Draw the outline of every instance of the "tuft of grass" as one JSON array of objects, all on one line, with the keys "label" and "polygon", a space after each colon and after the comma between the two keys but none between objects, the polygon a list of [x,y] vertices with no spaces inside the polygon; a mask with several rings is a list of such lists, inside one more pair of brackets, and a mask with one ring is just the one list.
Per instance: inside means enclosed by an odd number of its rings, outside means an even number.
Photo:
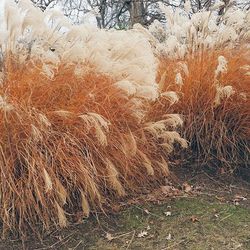
[{"label": "tuft of grass", "polygon": [[182,60],[174,60],[167,58],[160,58],[158,82],[162,92],[161,102],[154,106],[151,113],[155,117],[163,116],[165,112],[169,112],[169,106],[165,107],[164,98],[164,93],[171,91],[176,91],[180,99],[172,108],[171,112],[177,113],[183,116],[184,122],[181,133],[183,137],[189,141],[191,146],[191,151],[187,152],[186,159],[198,160],[199,164],[208,165],[217,168],[221,168],[225,171],[233,172],[239,166],[249,166],[250,139],[250,131],[249,127],[250,121],[250,98],[249,54],[243,47],[242,49],[222,50],[215,50],[198,52],[194,55],[190,55]]},{"label": "tuft of grass", "polygon": [[5,6],[3,25],[5,31],[0,42],[1,57],[0,92],[0,220],[3,225],[3,237],[10,230],[20,232],[24,237],[26,232],[36,229],[38,223],[46,231],[50,226],[65,227],[79,214],[83,217],[88,217],[89,213],[98,210],[104,211],[114,200],[143,191],[162,182],[170,174],[168,166],[168,157],[176,142],[186,148],[186,142],[174,129],[181,124],[181,119],[175,114],[156,120],[150,120],[147,115],[149,107],[155,102],[158,96],[157,85],[155,81],[156,71],[156,59],[147,39],[133,31],[105,31],[83,25],[73,25],[62,15],[55,11],[41,12],[28,1],[19,1],[17,5],[8,1]]},{"label": "tuft of grass", "polygon": [[[58,72],[51,79],[43,74],[42,65],[39,61],[29,60],[21,64],[12,54],[5,62],[4,78],[0,90],[1,101],[0,118],[0,194],[0,217],[3,224],[3,236],[10,230],[17,231],[23,234],[31,229],[37,231],[36,225],[41,224],[46,231],[51,226],[66,227],[79,211],[82,217],[88,217],[89,213],[97,209],[105,210],[113,200],[132,194],[157,185],[170,175],[167,157],[173,149],[173,145],[176,141],[184,145],[185,141],[174,130],[171,124],[176,120],[166,119],[153,122],[148,120],[146,115],[138,117],[138,103],[141,107],[140,112],[146,114],[149,103],[145,99],[127,96],[126,92],[117,87],[114,80],[110,76],[99,73],[94,69],[88,70],[79,77],[75,72],[75,64],[58,64]],[[171,150],[165,150],[158,140],[163,140],[165,147]]]}]

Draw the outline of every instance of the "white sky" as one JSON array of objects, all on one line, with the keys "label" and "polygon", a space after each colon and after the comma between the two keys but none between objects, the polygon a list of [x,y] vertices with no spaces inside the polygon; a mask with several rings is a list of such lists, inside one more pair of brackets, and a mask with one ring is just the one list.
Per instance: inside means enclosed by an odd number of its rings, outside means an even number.
[{"label": "white sky", "polygon": [[0,0],[0,19],[3,15],[3,12],[5,0]]},{"label": "white sky", "polygon": [[[84,18],[84,23],[95,24],[96,24],[96,20],[94,15],[90,13],[89,13],[85,15],[84,14],[83,20]],[[0,30],[1,28],[1,23],[3,22],[1,22],[3,17],[4,7],[5,2],[14,2],[14,0],[0,0]],[[61,10],[60,5],[59,3],[59,6],[55,6],[56,9]]]}]

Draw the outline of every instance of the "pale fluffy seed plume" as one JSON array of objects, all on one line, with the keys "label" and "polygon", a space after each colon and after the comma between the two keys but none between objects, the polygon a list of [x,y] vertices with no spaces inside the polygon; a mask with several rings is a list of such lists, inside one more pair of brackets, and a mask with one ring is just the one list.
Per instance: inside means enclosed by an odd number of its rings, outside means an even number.
[{"label": "pale fluffy seed plume", "polygon": [[217,106],[221,104],[221,100],[228,98],[234,94],[235,94],[235,89],[234,91],[233,87],[228,85],[229,86],[216,86],[216,94],[214,102],[215,106]]},{"label": "pale fluffy seed plume", "polygon": [[177,92],[172,91],[169,91],[161,93],[161,97],[167,99],[170,103],[170,105],[172,105],[177,102],[178,102],[179,98],[177,94],[175,93]]},{"label": "pale fluffy seed plume", "polygon": [[218,65],[215,71],[215,77],[216,79],[219,75],[227,72],[227,63],[228,63],[225,57],[223,56],[219,56],[218,59]]},{"label": "pale fluffy seed plume", "polygon": [[89,204],[85,195],[83,191],[81,189],[81,195],[82,207],[83,213],[85,217],[89,217],[90,209]]},{"label": "pale fluffy seed plume", "polygon": [[63,210],[57,202],[55,202],[56,207],[57,209],[59,226],[62,228],[66,227],[67,225],[67,218],[66,218],[64,210]]},{"label": "pale fluffy seed plume", "polygon": [[46,193],[52,190],[53,185],[50,177],[46,169],[44,168],[43,167],[43,171],[45,186],[45,191]]},{"label": "pale fluffy seed plume", "polygon": [[181,86],[182,84],[183,86],[183,80],[181,74],[182,73],[177,73],[175,78],[175,82],[176,84]]},{"label": "pale fluffy seed plume", "polygon": [[108,180],[113,189],[116,191],[119,196],[124,196],[126,194],[124,189],[121,183],[118,178],[118,173],[115,166],[114,165],[109,159],[106,159],[107,175]]}]

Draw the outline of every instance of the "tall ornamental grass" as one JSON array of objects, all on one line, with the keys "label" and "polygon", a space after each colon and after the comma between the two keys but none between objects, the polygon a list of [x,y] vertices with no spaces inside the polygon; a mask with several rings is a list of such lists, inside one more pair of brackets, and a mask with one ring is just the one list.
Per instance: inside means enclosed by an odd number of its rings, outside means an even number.
[{"label": "tall ornamental grass", "polygon": [[2,32],[1,48],[0,125],[0,216],[4,237],[9,231],[18,232],[23,236],[30,230],[37,232],[38,228],[46,230],[52,226],[65,227],[76,215],[86,217],[95,210],[104,211],[115,200],[138,193],[164,183],[164,178],[169,177],[168,157],[177,143],[186,148],[187,142],[175,131],[183,122],[178,115],[170,113],[156,120],[149,119],[148,111],[150,106],[158,101],[159,96],[156,81],[156,61],[148,41],[141,34],[134,32],[102,31],[83,26],[72,26],[59,13],[51,12],[42,13],[36,9],[27,1],[19,1],[19,5],[11,4],[5,7],[5,28]]}]

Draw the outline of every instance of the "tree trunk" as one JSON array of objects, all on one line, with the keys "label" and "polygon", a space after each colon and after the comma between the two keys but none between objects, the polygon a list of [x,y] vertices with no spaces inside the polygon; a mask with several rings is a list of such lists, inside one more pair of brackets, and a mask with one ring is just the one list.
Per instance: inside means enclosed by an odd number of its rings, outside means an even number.
[{"label": "tree trunk", "polygon": [[144,22],[144,11],[143,0],[133,0],[131,1],[130,14],[130,18],[131,28],[134,24],[138,23],[143,24]]}]

